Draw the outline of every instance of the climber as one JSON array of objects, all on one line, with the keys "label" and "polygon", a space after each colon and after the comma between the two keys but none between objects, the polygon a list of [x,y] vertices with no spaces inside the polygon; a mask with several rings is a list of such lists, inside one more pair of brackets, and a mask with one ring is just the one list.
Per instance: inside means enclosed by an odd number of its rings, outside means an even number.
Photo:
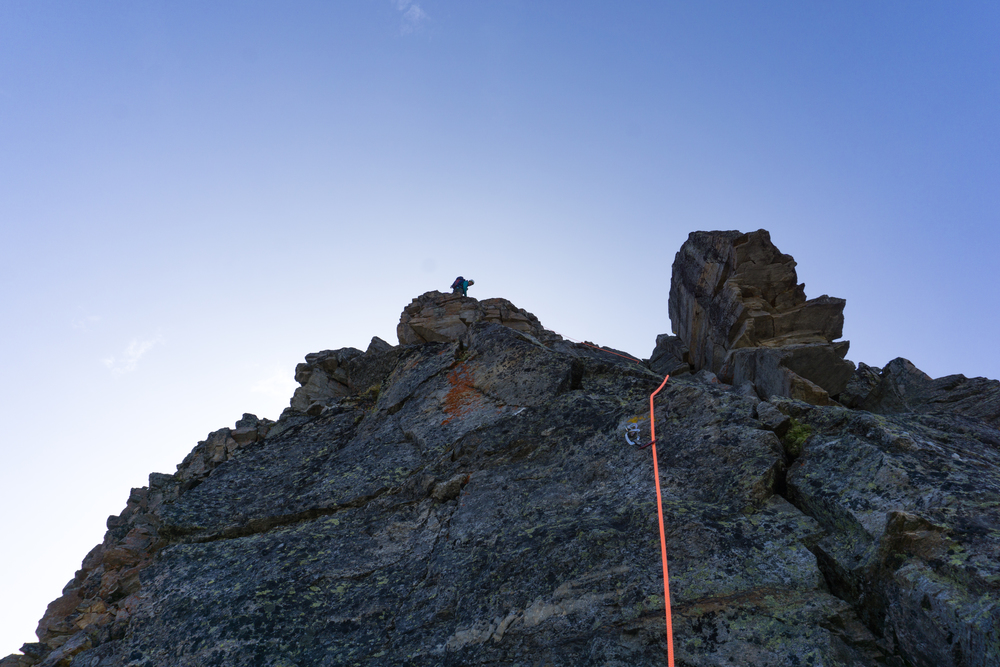
[{"label": "climber", "polygon": [[456,278],[451,287],[453,294],[457,294],[461,293],[462,296],[467,296],[468,287],[474,284],[474,280],[466,280],[461,276]]}]

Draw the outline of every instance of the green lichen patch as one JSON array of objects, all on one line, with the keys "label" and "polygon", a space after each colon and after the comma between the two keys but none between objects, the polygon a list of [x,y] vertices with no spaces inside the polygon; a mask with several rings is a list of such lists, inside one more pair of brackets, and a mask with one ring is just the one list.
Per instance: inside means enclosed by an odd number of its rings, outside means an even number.
[{"label": "green lichen patch", "polygon": [[802,453],[803,447],[806,442],[813,433],[813,429],[809,424],[801,423],[794,418],[791,418],[789,427],[782,440],[785,450],[792,459],[799,457]]}]

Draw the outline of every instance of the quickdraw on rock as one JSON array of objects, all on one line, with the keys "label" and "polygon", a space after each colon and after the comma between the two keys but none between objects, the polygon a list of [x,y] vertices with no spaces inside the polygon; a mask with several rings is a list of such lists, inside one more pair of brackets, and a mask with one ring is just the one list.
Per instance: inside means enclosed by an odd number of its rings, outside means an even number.
[{"label": "quickdraw on rock", "polygon": [[[641,444],[640,430],[638,424],[633,423],[625,427],[625,438],[628,444],[638,449],[644,449],[653,445],[655,441],[652,440],[645,444]],[[633,441],[633,436],[635,440]]]}]

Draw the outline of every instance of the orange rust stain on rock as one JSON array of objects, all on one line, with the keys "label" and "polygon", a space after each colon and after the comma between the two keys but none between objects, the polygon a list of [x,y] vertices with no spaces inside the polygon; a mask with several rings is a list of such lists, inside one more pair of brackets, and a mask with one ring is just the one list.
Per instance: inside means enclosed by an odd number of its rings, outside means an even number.
[{"label": "orange rust stain on rock", "polygon": [[461,364],[449,373],[447,379],[451,386],[443,401],[443,410],[448,416],[441,424],[446,425],[455,419],[464,417],[483,401],[480,392],[474,387],[471,375],[465,365]]}]

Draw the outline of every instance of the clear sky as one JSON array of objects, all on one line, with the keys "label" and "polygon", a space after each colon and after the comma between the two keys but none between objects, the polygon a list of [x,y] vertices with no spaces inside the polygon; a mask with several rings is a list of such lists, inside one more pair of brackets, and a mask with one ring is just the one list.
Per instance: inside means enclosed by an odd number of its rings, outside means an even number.
[{"label": "clear sky", "polygon": [[849,358],[878,366],[903,355],[934,377],[955,373],[999,378],[997,254],[1000,236],[1000,2],[582,2],[402,0],[323,2],[66,1],[4,0],[0,4],[0,415],[3,425],[0,491],[0,658],[33,638],[34,625],[128,498],[152,471],[171,472],[198,440],[249,412],[274,419],[289,402],[294,367],[309,351],[367,344],[374,334],[392,342],[402,307],[425,290],[446,290],[457,273],[476,280],[470,296],[508,298],[556,331],[649,357],[657,334],[669,331],[667,301],[672,257],[691,230],[767,228],[779,249],[794,256],[808,296],[844,296]]}]

